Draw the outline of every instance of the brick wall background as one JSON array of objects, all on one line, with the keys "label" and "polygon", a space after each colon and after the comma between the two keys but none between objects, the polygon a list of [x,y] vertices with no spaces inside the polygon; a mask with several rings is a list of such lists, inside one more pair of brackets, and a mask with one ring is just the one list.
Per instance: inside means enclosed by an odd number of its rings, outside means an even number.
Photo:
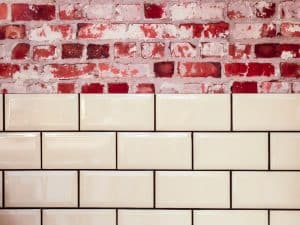
[{"label": "brick wall background", "polygon": [[211,93],[248,92],[275,93],[300,92],[300,22],[300,0],[247,1],[243,0],[204,1],[172,0],[149,1],[133,0],[83,0],[79,1],[57,0],[12,0],[0,2],[0,90],[5,93],[128,93]]}]

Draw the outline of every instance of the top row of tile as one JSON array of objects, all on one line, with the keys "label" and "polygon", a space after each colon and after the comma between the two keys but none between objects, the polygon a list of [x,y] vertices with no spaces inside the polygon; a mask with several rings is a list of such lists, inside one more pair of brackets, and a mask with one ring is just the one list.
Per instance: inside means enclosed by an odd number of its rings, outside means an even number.
[{"label": "top row of tile", "polygon": [[6,94],[4,98],[0,98],[0,127],[7,131],[29,131],[39,130],[43,131],[68,130],[90,130],[107,131],[111,130],[118,131],[194,131],[269,131],[300,130],[300,94],[270,94],[266,95],[254,94],[239,94],[195,95],[191,94],[183,95],[166,94],[162,95],[111,95],[83,94],[79,95],[73,94],[67,95],[29,94]]}]

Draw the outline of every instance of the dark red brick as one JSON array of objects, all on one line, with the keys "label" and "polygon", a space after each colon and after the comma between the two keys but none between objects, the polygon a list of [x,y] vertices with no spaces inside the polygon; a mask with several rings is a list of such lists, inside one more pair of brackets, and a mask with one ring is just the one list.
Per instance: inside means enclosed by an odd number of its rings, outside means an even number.
[{"label": "dark red brick", "polygon": [[72,44],[63,44],[62,47],[62,57],[63,59],[70,58],[81,58],[82,56],[84,45],[80,44],[76,44],[74,43]]},{"label": "dark red brick", "polygon": [[164,12],[163,6],[162,5],[154,4],[144,4],[144,10],[145,18],[154,19],[162,18],[162,16]]},{"label": "dark red brick", "polygon": [[107,44],[100,45],[96,44],[89,44],[87,47],[87,55],[88,59],[94,59],[109,58],[109,45]]},{"label": "dark red brick", "polygon": [[300,63],[281,63],[280,66],[281,76],[286,77],[290,77],[299,78],[300,76]]},{"label": "dark red brick", "polygon": [[82,85],[81,90],[82,93],[103,93],[103,85],[99,83],[88,83],[90,84],[86,84]]},{"label": "dark red brick", "polygon": [[273,76],[275,73],[275,66],[270,63],[249,63],[248,66],[248,71],[247,76]]},{"label": "dark red brick", "polygon": [[18,43],[13,49],[11,54],[11,58],[14,59],[26,59],[28,57],[30,48],[30,45],[26,43]]},{"label": "dark red brick", "polygon": [[74,83],[58,83],[58,88],[57,86],[58,92],[59,93],[74,93],[75,91],[75,87]]},{"label": "dark red brick", "polygon": [[231,87],[231,88],[232,93],[257,93],[257,82],[252,81],[248,81],[242,82],[234,81]]},{"label": "dark red brick", "polygon": [[271,2],[265,3],[267,4],[263,7],[261,7],[259,6],[260,2],[257,2],[254,7],[255,7],[255,13],[256,17],[261,18],[270,18],[274,16],[276,7],[276,4]]},{"label": "dark red brick", "polygon": [[128,93],[129,89],[129,87],[127,83],[108,83],[108,93]]},{"label": "dark red brick", "polygon": [[3,25],[5,26],[0,26],[0,40],[7,39],[24,39],[26,35],[25,26],[26,25]]},{"label": "dark red brick", "polygon": [[137,87],[136,93],[155,93],[155,88],[154,84],[150,83],[140,83],[142,84],[138,84]]},{"label": "dark red brick", "polygon": [[174,73],[174,62],[156,62],[158,63],[154,63],[154,72],[156,77],[172,77]]},{"label": "dark red brick", "polygon": [[280,45],[278,44],[271,44],[267,43],[269,44],[259,44],[255,45],[255,54],[257,58],[270,58],[279,57],[281,56],[281,52]]},{"label": "dark red brick", "polygon": [[55,6],[53,5],[48,4],[42,5],[32,5],[20,3],[15,3],[17,4],[12,4],[12,17],[13,21],[18,21],[23,20],[21,21],[40,20],[47,20],[47,21],[55,19]]},{"label": "dark red brick", "polygon": [[19,71],[20,71],[20,66],[16,64],[9,64],[3,63],[1,64],[0,65],[0,78],[11,78],[13,75],[15,73]]},{"label": "dark red brick", "polygon": [[225,65],[225,74],[228,76],[242,76],[246,74],[248,69],[247,65],[244,63],[228,63],[226,64]]}]

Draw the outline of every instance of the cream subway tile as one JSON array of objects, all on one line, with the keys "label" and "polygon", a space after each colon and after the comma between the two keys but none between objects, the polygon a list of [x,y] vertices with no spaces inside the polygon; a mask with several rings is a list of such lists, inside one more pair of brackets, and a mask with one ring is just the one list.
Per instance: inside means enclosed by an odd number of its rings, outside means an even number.
[{"label": "cream subway tile", "polygon": [[83,207],[153,207],[153,171],[81,171],[80,182],[80,205]]},{"label": "cream subway tile", "polygon": [[2,196],[3,196],[3,192],[2,188],[3,184],[2,182],[5,182],[3,180],[2,173],[4,172],[0,171],[0,209],[3,205],[3,201]]},{"label": "cream subway tile", "polygon": [[196,210],[198,211],[194,211],[194,225],[255,225],[268,225],[268,215],[267,211],[259,210],[211,210],[213,211],[207,210]]},{"label": "cream subway tile", "polygon": [[270,225],[299,225],[300,223],[300,211],[271,211],[270,214]]},{"label": "cream subway tile", "polygon": [[192,148],[191,137],[191,133],[162,133],[158,132],[152,133],[118,133],[118,168],[123,169],[191,169]]},{"label": "cream subway tile", "polygon": [[40,154],[41,156],[40,143],[40,133],[0,133],[0,168],[5,169],[39,169],[41,165]]},{"label": "cream subway tile", "polygon": [[77,171],[6,171],[5,174],[5,206],[8,207],[72,207],[77,206]]},{"label": "cream subway tile", "polygon": [[118,223],[118,225],[166,225],[168,224],[173,225],[190,225],[191,223],[192,215],[190,210],[158,210],[152,209],[154,210],[119,210]]},{"label": "cream subway tile", "polygon": [[116,136],[114,132],[66,132],[60,133],[50,132],[48,133],[43,133],[43,168],[52,169],[112,169],[116,168]]},{"label": "cream subway tile", "polygon": [[142,94],[130,94],[126,95],[118,94],[108,94],[104,95],[90,94],[81,94],[81,113],[80,117],[81,121],[81,129],[84,130],[154,130],[154,95]]},{"label": "cream subway tile", "polygon": [[230,95],[226,94],[221,94],[215,95],[209,94],[205,95],[187,94],[176,95],[166,94],[157,95],[157,108],[156,106],[157,116],[156,121],[158,130],[184,130],[188,131],[199,130],[230,130]]},{"label": "cream subway tile", "polygon": [[4,209],[0,210],[0,224],[3,225],[41,225],[40,223],[41,219],[40,218],[40,210],[38,209],[19,209],[13,210]]},{"label": "cream subway tile", "polygon": [[156,171],[156,206],[164,208],[228,208],[230,203],[229,172],[215,172],[193,171]]},{"label": "cream subway tile", "polygon": [[237,94],[233,96],[233,124],[234,130],[300,130],[300,94],[257,94],[253,95],[249,94]]},{"label": "cream subway tile", "polygon": [[280,170],[300,170],[300,133],[271,133],[271,169]]},{"label": "cream subway tile", "polygon": [[300,203],[299,199],[300,193],[300,172],[271,172],[255,171],[247,172],[233,172],[232,177],[232,199],[233,207],[236,208],[284,208],[288,209],[293,208],[300,208]]},{"label": "cream subway tile", "polygon": [[57,210],[44,210],[43,213],[43,225],[97,225],[101,224],[108,225],[116,225],[116,215],[115,210],[108,210],[88,209],[61,209]]},{"label": "cream subway tile", "polygon": [[226,133],[222,132],[220,133],[194,133],[194,168],[197,169],[268,169],[268,133]]},{"label": "cream subway tile", "polygon": [[73,94],[62,95],[48,94],[6,94],[5,97],[5,125],[7,130],[78,130],[78,99],[77,95]]},{"label": "cream subway tile", "polygon": [[3,96],[4,95],[0,94],[0,131],[3,130],[3,109],[4,111],[3,106]]}]

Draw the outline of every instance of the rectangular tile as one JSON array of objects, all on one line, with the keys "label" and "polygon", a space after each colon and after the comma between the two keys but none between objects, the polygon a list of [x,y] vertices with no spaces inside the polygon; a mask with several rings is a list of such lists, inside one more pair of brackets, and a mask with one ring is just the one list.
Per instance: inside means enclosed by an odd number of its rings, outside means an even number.
[{"label": "rectangular tile", "polygon": [[300,170],[300,133],[271,133],[271,169],[280,170]]},{"label": "rectangular tile", "polygon": [[300,211],[271,211],[270,214],[270,225],[299,225],[300,223]]},{"label": "rectangular tile", "polygon": [[78,130],[78,96],[74,94],[59,95],[51,94],[6,94],[5,97],[5,125],[7,130]]},{"label": "rectangular tile", "polygon": [[126,95],[118,94],[107,94],[103,95],[85,94],[81,94],[81,129],[84,130],[153,130],[154,126],[154,95],[140,94],[130,94]]},{"label": "rectangular tile", "polygon": [[213,95],[209,94],[205,95],[187,94],[176,95],[166,94],[157,95],[157,108],[156,106],[157,116],[156,121],[158,130],[186,130],[190,131],[197,130],[230,130],[230,95],[224,94]]},{"label": "rectangular tile", "polygon": [[80,182],[80,205],[83,207],[153,207],[153,171],[81,171]]},{"label": "rectangular tile", "polygon": [[194,225],[255,225],[268,225],[268,216],[267,211],[259,210],[244,210],[246,211],[238,210],[212,210],[214,211],[206,210],[196,210],[198,211],[194,211]]},{"label": "rectangular tile", "polygon": [[132,132],[128,133],[118,133],[118,168],[121,169],[191,169],[192,148],[191,139],[191,133],[165,133],[157,132],[147,133],[143,132],[137,133]]},{"label": "rectangular tile", "polygon": [[38,209],[30,209],[22,210],[24,209],[11,210],[4,209],[0,210],[0,219],[1,225],[41,225],[40,222],[41,221],[40,216],[40,210]]},{"label": "rectangular tile", "polygon": [[233,124],[234,130],[300,130],[300,118],[299,114],[300,108],[300,94],[253,94],[255,95],[247,94],[234,94],[233,97]]},{"label": "rectangular tile", "polygon": [[168,225],[166,224],[175,225],[191,225],[191,219],[192,215],[190,210],[157,210],[153,209],[155,210],[119,210],[118,221],[118,225]]},{"label": "rectangular tile", "polygon": [[41,161],[40,154],[41,156],[40,141],[40,133],[0,133],[0,168],[5,169],[39,169],[41,165]]},{"label": "rectangular tile", "polygon": [[177,208],[225,208],[229,207],[229,172],[215,172],[193,171],[156,171],[156,207]]},{"label": "rectangular tile", "polygon": [[232,203],[234,208],[300,208],[300,203],[299,199],[300,193],[300,172],[258,172],[252,171],[250,172],[233,172],[232,177],[232,186],[233,198]]},{"label": "rectangular tile", "polygon": [[194,133],[194,168],[197,169],[268,169],[268,133],[226,133],[222,132],[220,133]]},{"label": "rectangular tile", "polygon": [[108,225],[116,225],[116,219],[115,210],[108,210],[86,209],[60,209],[58,210],[44,210],[43,213],[43,225],[80,225],[97,225],[101,224]]},{"label": "rectangular tile", "polygon": [[8,207],[72,207],[77,206],[77,171],[5,171],[5,206]]},{"label": "rectangular tile", "polygon": [[52,132],[48,133],[43,133],[43,168],[54,169],[112,169],[116,168],[116,135],[112,132],[71,132],[59,133]]}]

